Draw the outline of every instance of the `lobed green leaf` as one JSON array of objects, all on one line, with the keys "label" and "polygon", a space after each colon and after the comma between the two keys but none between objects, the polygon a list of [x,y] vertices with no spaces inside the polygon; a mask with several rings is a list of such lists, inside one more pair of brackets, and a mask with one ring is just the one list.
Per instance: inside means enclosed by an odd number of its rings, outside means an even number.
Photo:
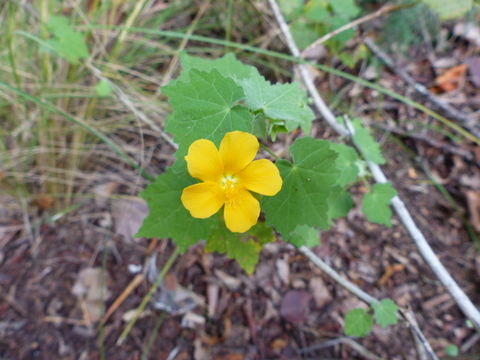
[{"label": "lobed green leaf", "polygon": [[362,210],[369,221],[385,225],[389,227],[391,226],[392,211],[389,206],[391,200],[397,193],[390,183],[384,183],[382,184],[375,184],[369,193],[365,195],[362,201]]},{"label": "lobed green leaf", "polygon": [[320,238],[319,231],[312,227],[305,225],[298,225],[293,232],[291,232],[285,240],[290,243],[297,247],[305,246],[311,248],[320,245]]},{"label": "lobed green leaf", "polygon": [[205,72],[194,69],[189,72],[189,79],[185,82],[176,82],[163,88],[163,93],[167,95],[174,111],[171,116],[167,119],[166,130],[174,135],[174,139],[180,147],[178,157],[185,154],[189,145],[194,141],[200,138],[209,139],[218,145],[226,132],[237,130],[248,132],[253,132],[253,115],[243,106],[238,104],[244,97],[243,90],[232,80],[223,76],[217,71]]},{"label": "lobed green leaf", "polygon": [[382,154],[380,146],[370,134],[367,129],[363,127],[359,119],[352,120],[352,122],[355,132],[353,136],[353,141],[359,148],[364,157],[368,160],[373,162],[377,164],[384,164],[386,161]]},{"label": "lobed green leaf", "polygon": [[398,307],[392,300],[387,298],[388,299],[383,299],[378,303],[373,305],[372,307],[374,311],[374,315],[376,323],[380,325],[383,329],[388,326],[397,324],[398,320],[397,314],[398,312]]},{"label": "lobed green leaf", "polygon": [[344,331],[347,336],[363,337],[367,335],[371,332],[373,325],[373,319],[372,315],[368,314],[366,310],[359,308],[348,311],[345,320]]},{"label": "lobed green leaf", "polygon": [[79,59],[84,59],[89,57],[89,54],[83,34],[74,30],[70,24],[68,18],[61,16],[52,16],[46,25],[47,29],[52,33],[54,37],[48,40],[47,44],[61,56],[73,64],[77,64]]},{"label": "lobed green leaf", "polygon": [[283,181],[282,189],[276,196],[262,198],[262,208],[265,213],[266,223],[275,227],[280,233],[286,237],[299,225],[308,225],[313,227],[328,228],[330,221],[328,210],[328,201],[339,175],[335,162],[338,155],[330,147],[329,142],[306,137],[295,140],[294,144],[290,147],[293,163],[283,160],[277,162]]}]

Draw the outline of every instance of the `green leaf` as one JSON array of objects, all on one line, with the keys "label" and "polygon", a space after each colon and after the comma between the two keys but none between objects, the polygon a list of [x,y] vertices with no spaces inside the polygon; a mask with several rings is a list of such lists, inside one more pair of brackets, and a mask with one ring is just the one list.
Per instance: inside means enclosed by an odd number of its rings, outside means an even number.
[{"label": "green leaf", "polygon": [[283,181],[282,189],[276,196],[262,198],[262,208],[265,213],[266,223],[275,227],[286,238],[299,225],[309,225],[315,227],[328,228],[330,221],[328,210],[328,199],[336,183],[339,173],[335,163],[337,155],[330,147],[330,143],[326,141],[305,137],[296,140],[290,148],[290,152],[294,161],[291,163],[285,160],[281,160],[277,162]]},{"label": "green leaf", "polygon": [[292,231],[285,240],[290,243],[297,247],[305,246],[311,248],[320,245],[320,238],[319,231],[312,227],[305,225],[298,225],[293,232]]},{"label": "green leaf", "polygon": [[459,355],[459,350],[457,346],[453,344],[449,344],[451,345],[446,346],[444,350],[445,354],[450,357],[455,357]]},{"label": "green leaf", "polygon": [[163,93],[169,96],[169,101],[175,112],[167,119],[166,130],[173,134],[176,142],[181,147],[177,158],[185,153],[189,145],[194,141],[200,138],[210,139],[218,145],[226,132],[237,130],[248,132],[253,132],[253,115],[244,107],[238,104],[244,97],[243,90],[232,80],[221,75],[218,71],[214,70],[208,73],[192,69],[187,82],[176,82],[163,88]]},{"label": "green leaf", "polygon": [[105,79],[101,79],[97,84],[95,87],[95,90],[97,94],[98,95],[104,97],[102,96],[107,96],[111,94],[112,90],[112,89],[111,85],[109,81]]},{"label": "green leaf", "polygon": [[323,22],[331,15],[327,8],[328,4],[326,1],[318,0],[309,0],[305,6],[304,10],[304,14],[306,18],[314,22],[319,23]]},{"label": "green leaf", "polygon": [[302,9],[304,0],[279,0],[278,2],[283,14],[288,17],[295,15],[301,14]]},{"label": "green leaf", "polygon": [[259,222],[255,225],[248,231],[247,236],[251,237],[262,246],[266,244],[267,243],[275,241],[275,235],[272,227],[271,227],[267,225],[263,222]]},{"label": "green leaf", "polygon": [[209,72],[215,70],[225,77],[230,78],[238,84],[238,81],[244,79],[252,77],[262,77],[254,66],[247,65],[236,59],[235,55],[231,53],[227,53],[223,57],[215,59],[209,59],[191,56],[184,52],[182,52],[180,58],[182,67],[182,71],[179,76],[174,82],[179,81],[188,81],[190,77],[190,71],[193,69]]},{"label": "green leaf", "polygon": [[144,221],[142,226],[135,237],[144,237],[171,238],[177,245],[181,251],[186,251],[188,247],[203,239],[207,238],[215,224],[213,218],[205,219],[194,219],[184,207],[180,199],[183,189],[197,181],[190,177],[184,167],[180,172],[170,168],[164,173],[158,176],[155,181],[139,194],[147,202],[149,209],[149,214]]},{"label": "green leaf", "polygon": [[472,9],[473,4],[473,0],[457,0],[453,1],[437,0],[423,0],[423,2],[429,6],[433,10],[437,13],[440,19],[444,20],[456,18],[460,17],[464,15]]},{"label": "green leaf", "polygon": [[381,152],[380,146],[370,134],[367,129],[363,127],[359,119],[356,119],[352,121],[355,131],[353,138],[354,143],[359,147],[364,157],[368,160],[373,162],[377,164],[383,164],[386,162]]},{"label": "green leaf", "polygon": [[338,185],[344,186],[349,184],[355,181],[358,175],[359,171],[357,164],[359,158],[356,151],[352,147],[342,144],[335,143],[331,143],[331,149],[335,151],[338,155],[336,162],[337,167],[341,172],[339,177],[337,181]]},{"label": "green leaf", "polygon": [[58,53],[62,57],[73,64],[77,64],[79,59],[84,59],[89,57],[89,53],[82,33],[75,31],[69,23],[68,17],[60,16],[52,16],[46,25],[48,31],[55,36],[47,41],[48,45]]},{"label": "green leaf", "polygon": [[337,187],[332,190],[331,194],[328,200],[329,204],[329,214],[330,218],[335,219],[347,216],[350,210],[353,208],[354,204],[351,194],[345,191],[342,187]]},{"label": "green leaf", "polygon": [[262,247],[259,243],[245,235],[230,232],[220,220],[219,222],[219,226],[208,239],[205,250],[209,252],[214,252],[225,253],[230,258],[236,260],[243,269],[249,274],[253,274],[255,267],[258,262],[260,252]]},{"label": "green leaf", "polygon": [[368,314],[365,309],[357,308],[349,311],[345,318],[345,322],[344,331],[347,336],[363,337],[367,335],[371,332],[373,324],[373,319],[372,315]]},{"label": "green leaf", "polygon": [[365,195],[362,201],[362,211],[367,217],[369,221],[385,225],[389,227],[391,226],[391,222],[392,212],[389,206],[391,200],[397,193],[390,183],[384,183],[382,184],[375,184],[369,193]]},{"label": "green leaf", "polygon": [[189,81],[191,78],[191,70],[194,69],[204,71],[209,71],[216,70],[224,77],[232,79],[237,85],[241,86],[245,95],[245,103],[252,111],[263,111],[267,117],[284,121],[287,128],[291,131],[300,126],[306,134],[310,131],[311,123],[314,119],[314,115],[307,103],[305,91],[300,88],[298,83],[284,84],[277,84],[273,85],[262,76],[255,67],[243,63],[236,59],[234,55],[229,53],[222,57],[214,60],[189,56],[186,52],[181,54],[182,72],[178,79],[173,82],[169,87],[175,86],[180,81]]},{"label": "green leaf", "polygon": [[[333,51],[336,52],[340,51],[350,39],[351,39],[355,36],[355,32],[353,29],[349,29],[339,33],[339,34],[335,36],[330,40],[328,40],[326,44],[333,45]],[[327,25],[326,29],[326,33],[334,31],[350,22],[350,20],[342,16],[332,16],[328,18],[326,20]]]},{"label": "green leaf", "polygon": [[290,27],[292,35],[297,45],[301,50],[306,48],[319,38],[319,32],[315,28],[315,27],[311,25],[303,19],[298,19],[292,23]]},{"label": "green leaf", "polygon": [[334,12],[334,13],[347,19],[351,19],[359,15],[361,11],[361,10],[356,4],[354,0],[332,0],[334,1],[329,1],[329,3],[332,8]]},{"label": "green leaf", "polygon": [[254,76],[240,81],[246,95],[246,103],[249,108],[255,111],[263,111],[266,116],[275,119],[284,120],[288,131],[292,131],[300,126],[304,132],[308,134],[310,132],[311,124],[315,116],[307,103],[305,92],[300,87],[298,83],[284,84],[277,84],[273,85],[261,76]]},{"label": "green leaf", "polygon": [[392,300],[387,298],[388,299],[382,299],[379,303],[372,305],[374,311],[374,315],[376,323],[380,325],[382,328],[386,328],[388,326],[397,324],[398,320],[397,315],[398,307]]}]

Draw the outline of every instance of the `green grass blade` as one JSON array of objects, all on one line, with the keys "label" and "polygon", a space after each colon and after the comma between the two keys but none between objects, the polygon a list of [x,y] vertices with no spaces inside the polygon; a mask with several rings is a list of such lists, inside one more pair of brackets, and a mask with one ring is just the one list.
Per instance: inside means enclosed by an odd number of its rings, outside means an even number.
[{"label": "green grass blade", "polygon": [[[290,55],[239,43],[192,34],[187,37],[191,40],[238,49],[280,59],[299,64],[307,64],[321,70],[357,83],[365,87],[367,87],[389,96],[431,116],[469,140],[480,145],[480,139],[475,136],[452,121],[434,111],[419,103],[381,86],[345,72],[326,66],[313,63]],[[183,39],[188,36],[183,33],[134,27],[130,27],[127,31],[160,36],[168,38]],[[125,27],[115,26],[89,25],[87,29],[116,30],[126,29]]]},{"label": "green grass blade", "polygon": [[0,81],[0,86],[24,98],[25,100],[30,101],[48,110],[63,116],[67,120],[81,127],[98,138],[106,144],[124,161],[135,169],[148,180],[152,181],[155,178],[139,165],[115,143],[109,138],[101,132],[82,121],[72,116],[66,112],[49,103],[32,96],[17,88],[11,86],[4,82]]}]

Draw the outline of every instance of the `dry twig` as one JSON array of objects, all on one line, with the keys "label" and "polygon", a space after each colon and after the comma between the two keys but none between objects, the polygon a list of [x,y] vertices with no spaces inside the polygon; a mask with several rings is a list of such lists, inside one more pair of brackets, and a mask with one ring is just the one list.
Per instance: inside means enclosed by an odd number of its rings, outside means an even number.
[{"label": "dry twig", "polygon": [[372,13],[357,19],[349,23],[344,25],[325,35],[318,39],[301,52],[301,57],[304,58],[309,51],[318,46],[329,40],[339,34],[345,31],[355,27],[361,24],[372,20],[390,13],[395,11],[416,5],[416,3],[407,4],[397,5],[387,4],[382,7],[376,11]]},{"label": "dry twig", "polygon": [[[480,330],[480,312],[465,293],[460,287],[441,263],[431,248],[423,234],[418,227],[409,212],[402,200],[397,195],[392,199],[391,203],[396,213],[411,236],[423,258],[443,285],[447,290],[468,319],[470,319],[476,328]],[[311,75],[306,65],[300,64],[299,67],[301,76],[313,100],[315,106],[330,126],[340,135],[351,137],[354,131],[352,126],[347,122],[347,128],[337,122],[335,116],[328,106],[324,102],[315,86]],[[291,52],[296,57],[300,57],[300,53],[291,34],[290,30],[283,17],[275,0],[268,0],[284,37]],[[369,168],[374,178],[377,183],[384,183],[389,181],[379,166],[371,162],[367,162]]]},{"label": "dry twig", "polygon": [[[342,276],[321,259],[311,250],[305,246],[300,247],[300,251],[306,256],[320,269],[340,285],[363,301],[371,306],[378,303],[379,301]],[[400,313],[406,322],[407,322],[418,341],[424,348],[429,355],[434,360],[439,360],[432,348],[428,341],[422,332],[414,319],[412,314],[408,311],[400,308]],[[273,1],[275,0],[268,0]]]},{"label": "dry twig", "polygon": [[376,56],[409,85],[415,89],[419,93],[427,98],[433,104],[444,111],[449,116],[460,122],[465,129],[469,131],[478,138],[480,138],[480,131],[474,124],[474,119],[460,112],[434,95],[423,85],[418,83],[405,71],[401,67],[397,66],[391,58],[373,42],[372,38],[367,38],[363,41]]}]

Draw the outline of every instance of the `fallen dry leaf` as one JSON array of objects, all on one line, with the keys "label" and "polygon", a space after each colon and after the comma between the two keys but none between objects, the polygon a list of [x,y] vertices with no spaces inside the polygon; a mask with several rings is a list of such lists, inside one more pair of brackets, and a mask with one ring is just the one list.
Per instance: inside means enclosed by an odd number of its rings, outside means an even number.
[{"label": "fallen dry leaf", "polygon": [[117,182],[111,181],[109,182],[108,182],[96,185],[93,187],[92,192],[95,196],[95,202],[98,207],[102,207],[106,205],[112,194],[115,191],[119,184]]},{"label": "fallen dry leaf", "polygon": [[54,201],[54,198],[50,196],[44,195],[40,195],[35,201],[36,204],[40,210],[46,210],[50,209]]},{"label": "fallen dry leaf", "polygon": [[272,350],[278,353],[280,353],[287,345],[288,347],[288,341],[282,338],[278,338],[273,341],[272,342],[270,346]]},{"label": "fallen dry leaf", "polygon": [[138,230],[142,224],[144,219],[148,214],[148,207],[144,200],[140,198],[133,197],[126,199],[119,199],[114,201],[112,207],[112,211],[114,222],[115,233],[123,236],[125,240],[129,241],[133,240],[133,236]]},{"label": "fallen dry leaf", "polygon": [[[95,322],[99,320],[103,310],[104,302],[110,297],[110,293],[105,285],[109,282],[107,278],[108,274],[100,268],[84,268],[79,273],[76,281],[72,289],[72,293],[77,297],[82,308],[87,312],[85,315],[89,322]],[[83,303],[86,306],[82,306]]]},{"label": "fallen dry leaf", "polygon": [[437,93],[442,92],[449,92],[454,90],[464,81],[466,73],[467,68],[467,64],[462,64],[449,69],[435,79],[436,87],[432,90]]},{"label": "fallen dry leaf", "polygon": [[289,285],[290,279],[290,270],[288,262],[284,259],[277,259],[275,263],[275,267],[277,271],[277,274],[279,278],[284,285]]},{"label": "fallen dry leaf", "polygon": [[233,291],[237,291],[241,285],[242,281],[238,278],[230,275],[226,273],[221,270],[216,269],[215,268],[214,273],[219,280],[230,290]]},{"label": "fallen dry leaf", "polygon": [[282,300],[280,311],[281,316],[287,320],[291,322],[296,324],[301,323],[305,321],[308,313],[309,304],[311,299],[312,299],[312,295],[308,292],[300,290],[291,290],[286,293]]},{"label": "fallen dry leaf", "polygon": [[321,277],[315,277],[309,280],[309,288],[313,296],[317,308],[321,308],[328,303],[332,301],[332,297],[325,283]]}]

